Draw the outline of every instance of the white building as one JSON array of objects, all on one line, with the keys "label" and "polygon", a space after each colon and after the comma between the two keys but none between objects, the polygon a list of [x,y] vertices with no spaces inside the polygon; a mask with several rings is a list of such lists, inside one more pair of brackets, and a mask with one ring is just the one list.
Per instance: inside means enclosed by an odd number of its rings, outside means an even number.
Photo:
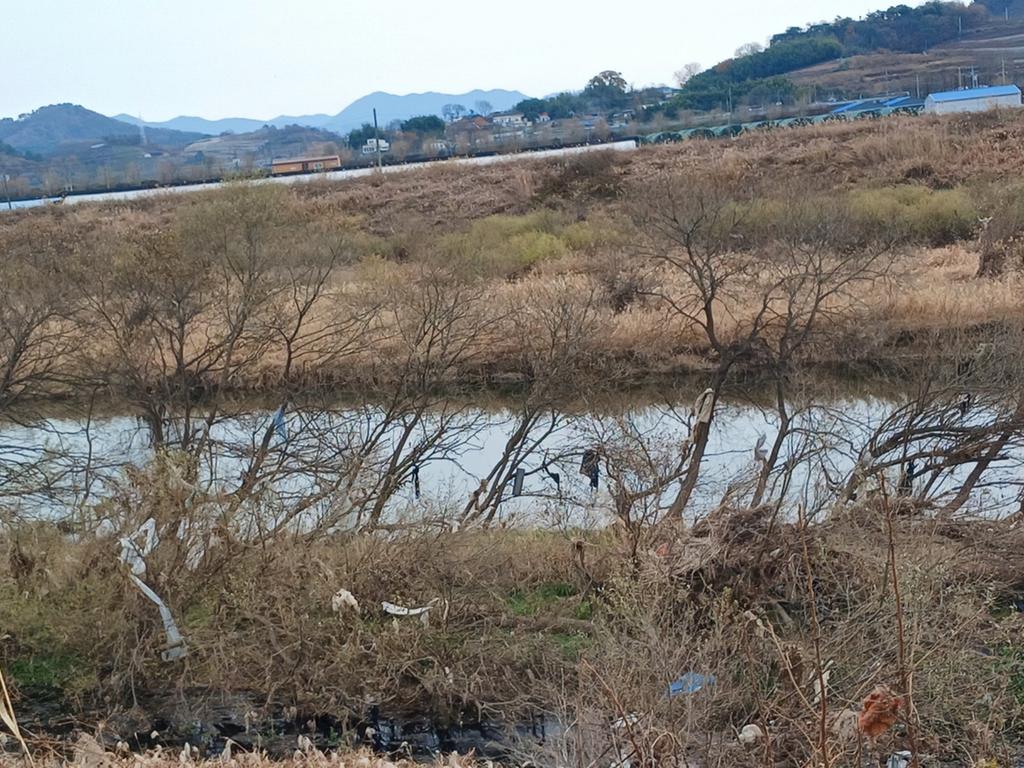
[{"label": "white building", "polygon": [[924,112],[930,114],[945,114],[984,111],[995,108],[1013,108],[1022,106],[1022,92],[1016,85],[980,87],[930,94],[925,100]]},{"label": "white building", "polygon": [[378,152],[378,148],[380,153],[387,153],[390,149],[390,145],[388,141],[384,139],[375,139],[371,138],[367,139],[361,150],[363,154],[374,154]]},{"label": "white building", "polygon": [[528,123],[522,113],[514,112],[508,113],[498,113],[491,116],[492,121],[495,125],[503,127],[516,128],[526,127]]}]

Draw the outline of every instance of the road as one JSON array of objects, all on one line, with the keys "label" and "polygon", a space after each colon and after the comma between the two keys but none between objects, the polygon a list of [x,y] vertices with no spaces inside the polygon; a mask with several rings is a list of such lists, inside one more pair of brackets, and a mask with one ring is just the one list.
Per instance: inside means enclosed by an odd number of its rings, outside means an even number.
[{"label": "road", "polygon": [[[384,174],[401,173],[438,165],[485,165],[524,161],[572,155],[595,151],[630,151],[638,148],[635,140],[628,140],[567,148],[533,151],[466,158],[457,158],[420,163],[384,166],[381,170]],[[129,200],[158,195],[188,193],[215,188],[229,182],[215,182],[147,189],[66,196],[62,204],[67,205],[91,202]],[[273,177],[255,179],[248,183],[298,184],[324,180],[335,181],[364,177],[380,172],[375,168],[353,169],[291,176]],[[14,210],[59,203],[52,197],[13,202]],[[9,210],[4,204],[1,210]]]}]

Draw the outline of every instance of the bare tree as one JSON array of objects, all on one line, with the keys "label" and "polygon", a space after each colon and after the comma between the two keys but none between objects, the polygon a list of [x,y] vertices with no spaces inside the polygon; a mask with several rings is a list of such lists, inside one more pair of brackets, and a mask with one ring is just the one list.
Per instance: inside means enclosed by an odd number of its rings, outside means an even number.
[{"label": "bare tree", "polygon": [[268,278],[275,254],[283,242],[282,194],[267,187],[239,187],[191,211],[175,229],[136,235],[110,244],[118,255],[114,269],[96,270],[85,264],[81,282],[87,332],[98,342],[82,352],[93,369],[140,409],[156,446],[172,444],[188,451],[219,419],[216,402],[202,413],[199,406],[201,399],[234,386],[267,349],[272,339],[264,317],[276,288]]},{"label": "bare tree", "polygon": [[760,232],[750,214],[756,204],[747,193],[723,179],[667,177],[637,208],[637,221],[653,269],[649,290],[690,333],[696,334],[695,342],[712,363],[706,390],[695,405],[689,464],[670,512],[681,515],[696,488],[716,406],[733,369],[758,370],[769,375],[775,388],[780,429],[763,462],[752,499],[759,504],[790,432],[791,421],[787,403],[787,378],[800,354],[843,323],[855,305],[858,286],[884,277],[888,262],[884,258],[891,250],[889,242],[854,247],[850,245],[841,210],[805,203],[784,230]]},{"label": "bare tree", "polygon": [[75,235],[59,221],[38,221],[31,226],[0,228],[0,415],[9,418],[18,403],[49,395],[61,394],[70,382],[70,358],[79,341],[71,322],[75,307],[65,265],[72,258],[77,246]]},{"label": "bare tree", "polygon": [[0,422],[33,429],[28,440],[6,439],[0,442],[0,496],[14,501],[52,497],[59,492],[72,491],[88,460],[65,446],[56,451],[41,442],[44,434],[60,447],[60,438],[49,425],[38,405],[48,399],[75,392],[78,380],[71,360],[82,341],[74,325],[76,306],[67,267],[82,244],[80,238],[62,217],[0,227]]},{"label": "bare tree", "polygon": [[[506,490],[520,470],[547,483],[553,467],[568,457],[566,451],[553,451],[550,446],[554,437],[564,431],[572,419],[565,411],[565,403],[585,392],[593,393],[592,385],[598,380],[591,372],[600,354],[597,344],[602,324],[596,285],[581,289],[564,284],[547,285],[527,295],[520,295],[509,310],[512,337],[520,340],[520,366],[527,383],[517,396],[511,414],[511,429],[499,457],[468,500],[463,511],[464,520],[483,519],[487,524],[494,520]],[[568,455],[579,456],[578,449],[570,449]]]},{"label": "bare tree", "polygon": [[757,42],[750,42],[742,45],[737,48],[734,54],[735,58],[740,58],[753,55],[764,51],[764,46]]},{"label": "bare tree", "polygon": [[883,415],[864,440],[843,485],[843,500],[853,500],[876,493],[886,482],[907,504],[937,508],[944,517],[954,515],[979,491],[995,492],[988,502],[993,513],[1016,503],[1008,492],[1024,487],[1019,478],[1024,438],[1024,397],[1018,384],[1023,364],[1019,350],[1020,327],[1014,323],[995,327],[985,341],[966,333],[958,340],[935,338],[921,341],[929,351],[918,363],[907,398]]},{"label": "bare tree", "polygon": [[692,62],[685,65],[674,73],[674,77],[676,82],[680,88],[684,87],[692,78],[703,70],[702,65],[697,62]]},{"label": "bare tree", "polygon": [[453,104],[445,104],[442,109],[442,114],[448,122],[454,122],[460,118],[467,111],[464,105],[451,103]]}]

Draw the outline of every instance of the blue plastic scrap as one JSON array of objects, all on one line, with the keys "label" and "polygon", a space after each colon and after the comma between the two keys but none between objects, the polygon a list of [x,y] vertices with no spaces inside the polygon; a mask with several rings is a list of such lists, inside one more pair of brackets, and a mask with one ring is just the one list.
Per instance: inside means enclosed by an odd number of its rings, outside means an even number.
[{"label": "blue plastic scrap", "polygon": [[682,694],[693,694],[705,688],[714,685],[717,679],[712,675],[705,675],[694,672],[688,672],[669,684],[668,694],[670,698]]},{"label": "blue plastic scrap", "polygon": [[282,404],[278,410],[274,414],[272,425],[275,432],[282,441],[288,441],[288,434],[287,425],[285,419],[286,405]]}]

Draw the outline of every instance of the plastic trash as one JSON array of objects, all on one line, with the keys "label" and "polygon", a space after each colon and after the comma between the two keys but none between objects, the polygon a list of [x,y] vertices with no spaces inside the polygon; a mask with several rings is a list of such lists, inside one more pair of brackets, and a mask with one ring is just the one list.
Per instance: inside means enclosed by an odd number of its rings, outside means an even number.
[{"label": "plastic trash", "polygon": [[585,449],[582,455],[580,469],[580,474],[588,477],[590,481],[590,488],[594,490],[598,489],[600,472],[599,465],[599,452],[595,449]]},{"label": "plastic trash", "polygon": [[516,469],[514,475],[512,493],[513,497],[517,497],[522,495],[525,477],[525,469],[521,467]]},{"label": "plastic trash", "polygon": [[332,596],[331,605],[333,613],[340,613],[345,610],[350,610],[358,615],[362,612],[359,605],[354,595],[346,589],[341,588]]},{"label": "plastic trash", "polygon": [[765,737],[764,730],[757,724],[751,723],[744,726],[740,731],[738,735],[738,742],[745,747],[752,747],[763,741]]},{"label": "plastic trash", "polygon": [[145,596],[157,605],[164,628],[167,644],[166,648],[162,651],[161,656],[164,661],[174,661],[185,657],[188,653],[187,646],[174,620],[170,610],[161,598],[147,585],[133,573],[130,578]]},{"label": "plastic trash", "polygon": [[612,727],[617,730],[620,730],[636,724],[640,721],[640,715],[634,713],[630,713],[622,717],[617,718],[612,724]]},{"label": "plastic trash", "polygon": [[272,425],[275,432],[281,441],[286,442],[288,439],[288,431],[285,419],[286,403],[281,405],[274,415]]},{"label": "plastic trash", "polygon": [[[146,572],[146,565],[144,559],[155,547],[158,542],[157,530],[155,520],[151,517],[144,522],[134,533],[119,540],[121,547],[120,559],[128,565],[133,575],[140,576]],[[144,537],[142,542],[137,541],[140,537]]]},{"label": "plastic trash", "polygon": [[707,388],[697,398],[693,407],[693,415],[697,423],[710,423],[712,417],[714,400],[714,390]]},{"label": "plastic trash", "polygon": [[421,498],[420,469],[419,465],[413,465],[411,472],[411,477],[413,484],[414,493],[415,499],[419,500]]},{"label": "plastic trash", "polygon": [[758,438],[755,445],[753,453],[755,462],[758,463],[766,463],[769,454],[765,448],[767,438],[765,434],[759,434]]},{"label": "plastic trash", "polygon": [[888,687],[881,685],[875,688],[862,702],[862,709],[858,716],[858,724],[860,731],[870,738],[876,738],[886,731],[896,722],[902,703],[902,699],[894,695]]},{"label": "plastic trash", "polygon": [[812,679],[812,698],[811,702],[813,706],[819,705],[821,701],[822,695],[821,687],[823,682],[826,694],[829,687],[829,682],[833,665],[833,661],[830,659],[825,663],[821,672],[820,679],[818,675],[814,675]]},{"label": "plastic trash", "polygon": [[410,608],[384,601],[381,608],[390,615],[408,617],[420,616],[429,612],[433,608],[433,603],[422,607]]},{"label": "plastic trash", "polygon": [[[167,645],[160,655],[165,662],[184,658],[189,651],[169,609],[162,599],[147,585],[139,577],[146,573],[146,564],[144,559],[156,546],[158,542],[157,527],[154,518],[149,518],[136,532],[129,536],[120,539],[121,551],[120,558],[130,569],[129,577],[139,590],[158,607],[167,641]],[[137,541],[140,537],[144,537],[141,543]]]},{"label": "plastic trash", "polygon": [[889,758],[886,764],[886,768],[908,768],[911,762],[912,754],[910,751],[900,751],[892,754]]},{"label": "plastic trash", "polygon": [[427,606],[412,608],[402,606],[385,601],[381,604],[384,612],[395,617],[418,617],[424,626],[429,626],[429,614],[438,599],[433,599]]},{"label": "plastic trash", "polygon": [[669,697],[674,697],[683,694],[693,694],[705,688],[714,685],[715,681],[714,675],[706,675],[695,672],[688,672],[669,684]]}]

